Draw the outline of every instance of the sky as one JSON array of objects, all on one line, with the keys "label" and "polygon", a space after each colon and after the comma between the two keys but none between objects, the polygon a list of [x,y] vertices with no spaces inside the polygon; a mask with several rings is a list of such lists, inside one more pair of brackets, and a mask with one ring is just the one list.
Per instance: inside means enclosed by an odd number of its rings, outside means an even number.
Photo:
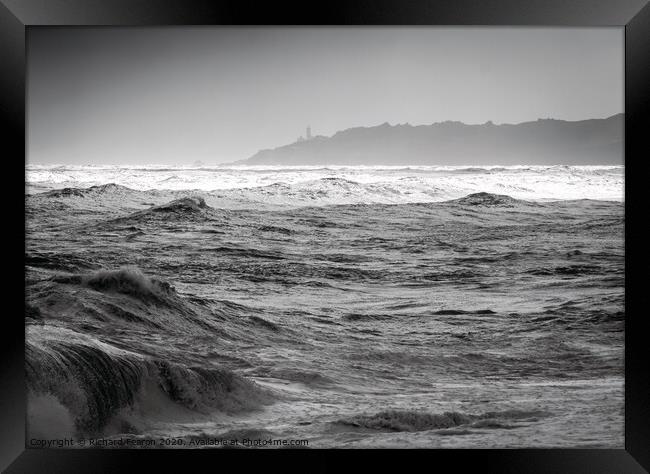
[{"label": "sky", "polygon": [[37,28],[28,29],[28,164],[147,164],[190,165],[199,160],[207,165],[246,159],[260,150],[293,143],[309,124],[313,135],[330,135],[351,127],[409,123],[416,126],[449,120],[471,123],[517,123],[545,118],[569,120],[604,118],[624,111],[624,31],[618,27],[589,28],[455,27],[239,27]]}]

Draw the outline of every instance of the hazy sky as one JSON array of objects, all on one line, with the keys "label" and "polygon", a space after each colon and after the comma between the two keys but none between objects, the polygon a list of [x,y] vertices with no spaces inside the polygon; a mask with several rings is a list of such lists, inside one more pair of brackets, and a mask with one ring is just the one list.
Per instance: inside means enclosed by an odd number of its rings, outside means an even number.
[{"label": "hazy sky", "polygon": [[277,147],[294,141],[311,124],[313,134],[329,135],[349,127],[396,123],[427,124],[442,121],[513,123],[544,118],[575,120],[606,117],[623,111],[624,50],[622,28],[442,28],[438,27],[270,28],[167,27],[154,28],[30,28],[28,42],[28,162],[79,164],[190,164],[197,160],[212,164],[248,158],[260,149]]}]

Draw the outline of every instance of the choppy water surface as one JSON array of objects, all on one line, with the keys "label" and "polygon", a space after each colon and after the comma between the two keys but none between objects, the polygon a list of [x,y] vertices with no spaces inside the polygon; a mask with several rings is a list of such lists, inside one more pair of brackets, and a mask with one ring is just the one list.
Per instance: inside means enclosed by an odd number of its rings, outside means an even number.
[{"label": "choppy water surface", "polygon": [[623,447],[624,223],[622,167],[362,168],[308,169],[260,168],[217,168],[29,167],[27,175],[27,367],[31,434],[147,438],[172,435],[187,441],[224,437],[309,439],[309,447]]}]

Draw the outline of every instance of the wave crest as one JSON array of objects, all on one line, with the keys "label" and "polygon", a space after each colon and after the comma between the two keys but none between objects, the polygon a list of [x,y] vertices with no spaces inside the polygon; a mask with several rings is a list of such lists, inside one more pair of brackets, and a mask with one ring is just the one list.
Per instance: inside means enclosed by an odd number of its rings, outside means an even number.
[{"label": "wave crest", "polygon": [[124,194],[134,192],[134,190],[125,186],[120,185],[113,183],[108,183],[100,185],[92,186],[87,188],[69,187],[45,192],[40,194],[41,196],[46,197],[60,198],[63,197],[93,197],[98,195],[111,194]]},{"label": "wave crest", "polygon": [[136,267],[127,266],[116,270],[99,270],[94,273],[85,275],[66,275],[53,277],[52,280],[58,283],[80,284],[101,292],[112,292],[125,294],[139,299],[145,301],[156,301],[160,302],[166,299],[168,296],[176,294],[174,289],[169,283],[159,280],[147,277]]},{"label": "wave crest", "polygon": [[448,201],[450,203],[472,206],[481,206],[492,207],[496,206],[501,207],[512,207],[515,205],[524,202],[506,195],[494,194],[486,192],[479,192],[470,194],[462,198]]},{"label": "wave crest", "polygon": [[157,224],[178,221],[193,221],[202,222],[211,218],[223,217],[213,208],[208,205],[203,197],[199,196],[190,196],[181,198],[159,205],[154,205],[146,209],[134,212],[125,216],[108,220],[98,224],[101,227],[111,226],[115,224],[124,224],[131,225],[134,223],[144,223],[151,222]]}]

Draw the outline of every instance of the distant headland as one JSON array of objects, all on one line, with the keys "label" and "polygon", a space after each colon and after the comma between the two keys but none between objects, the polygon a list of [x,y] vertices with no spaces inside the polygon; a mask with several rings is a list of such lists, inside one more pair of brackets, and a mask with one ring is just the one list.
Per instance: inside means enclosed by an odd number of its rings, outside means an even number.
[{"label": "distant headland", "polygon": [[340,131],[329,137],[317,135],[312,137],[311,127],[307,127],[305,137],[300,137],[293,143],[272,149],[261,150],[248,159],[235,162],[235,164],[260,165],[506,165],[623,165],[623,146],[624,114],[620,113],[607,118],[572,121],[544,119],[516,124],[495,124],[491,122],[475,125],[454,121],[439,122],[430,125],[390,124],[386,123],[376,126],[351,128]]}]

